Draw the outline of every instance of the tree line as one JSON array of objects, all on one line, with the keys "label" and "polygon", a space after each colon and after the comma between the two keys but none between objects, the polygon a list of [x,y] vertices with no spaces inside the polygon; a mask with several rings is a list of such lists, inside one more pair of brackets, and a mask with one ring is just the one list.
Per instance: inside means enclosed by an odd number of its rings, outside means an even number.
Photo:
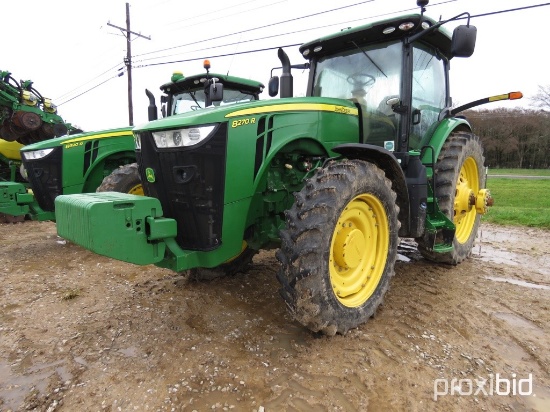
[{"label": "tree line", "polygon": [[485,164],[491,168],[509,168],[542,169],[550,168],[550,113],[541,110],[523,109],[511,109],[500,108],[493,110],[483,110],[463,112],[471,124],[475,134],[479,136],[485,150]]},{"label": "tree line", "polygon": [[492,110],[486,109],[464,111],[464,115],[470,122],[475,134],[480,137],[485,150],[486,165],[490,168],[507,168],[546,169],[550,168],[550,109],[550,85],[548,86],[539,86],[539,91],[531,100],[534,109],[513,109],[499,108]]}]

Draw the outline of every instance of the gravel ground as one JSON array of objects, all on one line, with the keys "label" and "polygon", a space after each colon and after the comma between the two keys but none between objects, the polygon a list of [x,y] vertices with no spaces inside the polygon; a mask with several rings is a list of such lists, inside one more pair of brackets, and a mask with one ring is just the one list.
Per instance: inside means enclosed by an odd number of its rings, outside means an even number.
[{"label": "gravel ground", "polygon": [[277,291],[275,251],[260,252],[249,272],[209,282],[193,282],[185,276],[152,266],[141,267],[101,257],[57,237],[53,222],[0,223],[0,411],[366,411],[399,410],[414,411],[550,411],[550,238],[548,231],[494,226],[484,223],[472,258],[455,267],[430,264],[416,254],[414,242],[403,240],[392,286],[375,318],[342,336],[316,336],[291,320]]}]

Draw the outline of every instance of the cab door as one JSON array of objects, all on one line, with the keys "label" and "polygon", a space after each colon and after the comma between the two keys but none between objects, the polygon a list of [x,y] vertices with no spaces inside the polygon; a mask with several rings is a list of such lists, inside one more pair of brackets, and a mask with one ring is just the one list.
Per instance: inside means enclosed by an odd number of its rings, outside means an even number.
[{"label": "cab door", "polygon": [[435,50],[422,44],[415,44],[413,48],[412,81],[411,122],[410,130],[409,143],[409,149],[419,149],[428,142],[434,130],[437,126],[440,112],[446,107],[448,92],[448,78],[446,69],[448,62],[443,58],[438,56]]}]

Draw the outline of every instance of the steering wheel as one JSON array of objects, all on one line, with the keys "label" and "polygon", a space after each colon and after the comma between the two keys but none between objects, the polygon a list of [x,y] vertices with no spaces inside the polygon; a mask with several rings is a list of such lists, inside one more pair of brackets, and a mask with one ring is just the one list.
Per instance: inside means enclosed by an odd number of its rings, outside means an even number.
[{"label": "steering wheel", "polygon": [[370,86],[374,84],[376,80],[374,76],[368,74],[362,73],[356,73],[349,75],[347,78],[348,83],[349,83],[357,87],[363,87]]}]

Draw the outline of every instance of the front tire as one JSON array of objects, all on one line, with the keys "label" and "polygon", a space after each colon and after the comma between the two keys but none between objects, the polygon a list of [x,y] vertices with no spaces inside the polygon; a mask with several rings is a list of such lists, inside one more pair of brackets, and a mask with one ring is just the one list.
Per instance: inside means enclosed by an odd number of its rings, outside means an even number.
[{"label": "front tire", "polygon": [[451,251],[442,253],[435,252],[424,238],[417,239],[418,249],[426,259],[436,262],[456,265],[470,256],[475,239],[477,235],[481,217],[476,211],[475,198],[481,189],[485,188],[485,179],[483,149],[477,136],[468,132],[456,132],[451,134],[443,146],[435,166],[435,189],[439,208],[455,225],[456,229]]},{"label": "front tire", "polygon": [[106,176],[100,186],[96,190],[96,192],[104,192],[111,191],[144,196],[144,192],[139,173],[137,163],[132,163],[121,166],[114,170],[110,175]]},{"label": "front tire", "polygon": [[373,164],[359,160],[346,160],[338,162],[330,162],[326,168],[318,170],[295,197],[294,205],[286,213],[287,222],[286,229],[281,232],[281,247],[276,255],[282,266],[277,277],[282,285],[281,293],[293,318],[314,332],[321,332],[327,335],[343,334],[368,320],[376,311],[389,287],[397,254],[399,222],[397,217],[399,209],[395,202],[396,195],[383,171]]}]

